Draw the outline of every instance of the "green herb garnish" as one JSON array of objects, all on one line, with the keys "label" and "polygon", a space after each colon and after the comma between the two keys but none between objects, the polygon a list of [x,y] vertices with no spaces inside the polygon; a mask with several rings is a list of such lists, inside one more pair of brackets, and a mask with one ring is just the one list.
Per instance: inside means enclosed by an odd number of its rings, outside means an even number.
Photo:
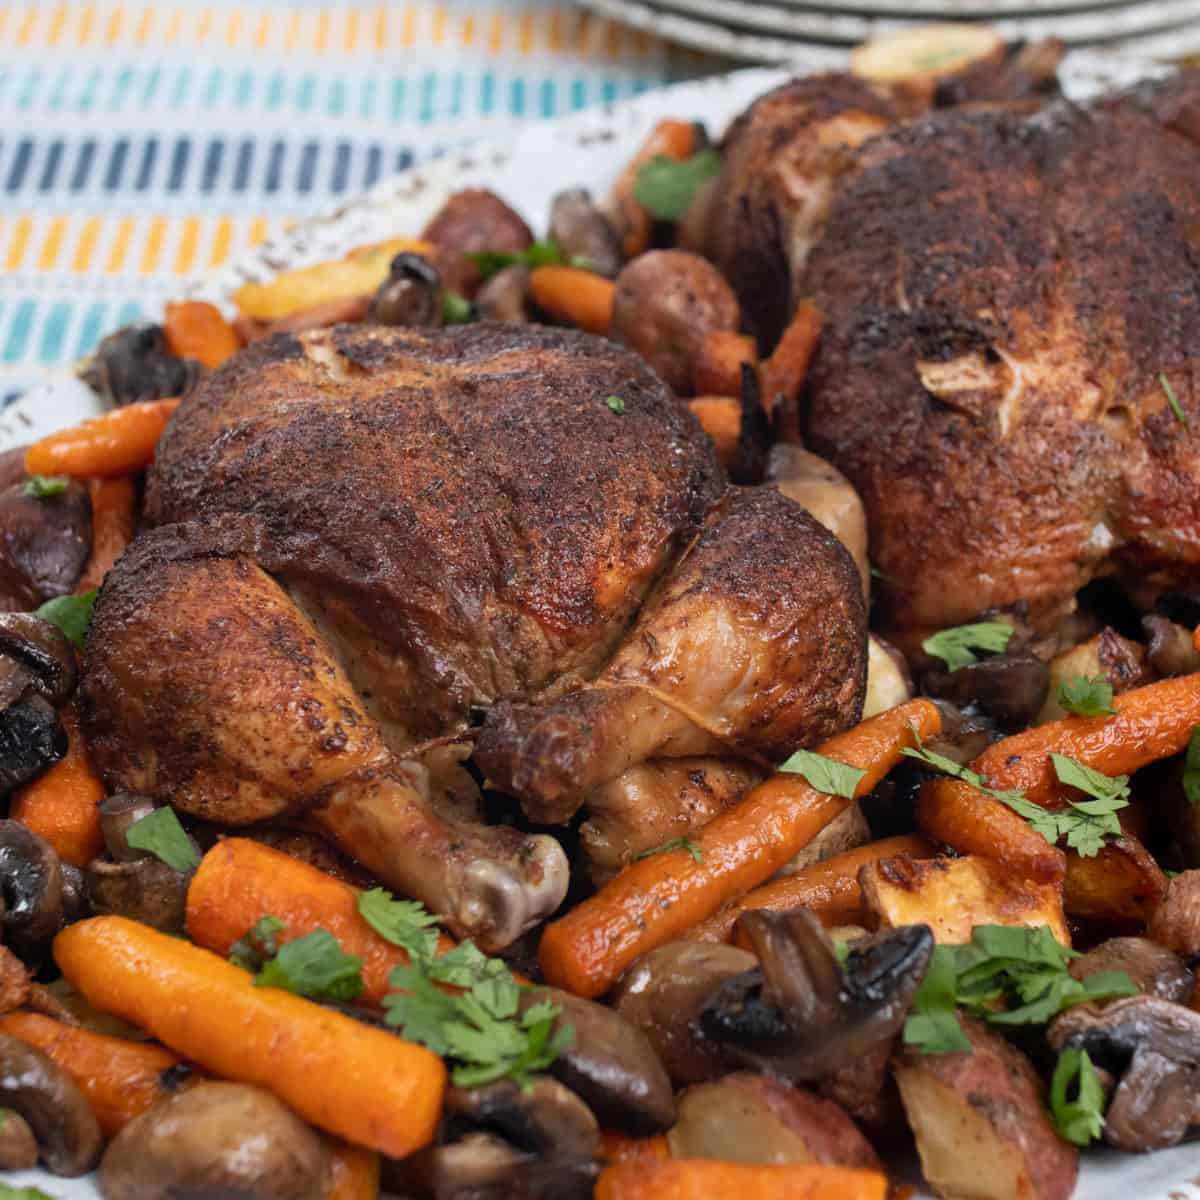
[{"label": "green herb garnish", "polygon": [[46,602],[37,609],[35,615],[57,626],[78,649],[83,646],[97,593],[95,589],[79,595],[71,595],[56,597]]},{"label": "green herb garnish", "polygon": [[279,947],[275,955],[264,962],[254,980],[255,986],[279,988],[305,997],[326,997],[338,1000],[352,1000],[361,995],[364,987],[361,972],[362,960],[357,956],[344,953],[334,936],[326,929],[318,929]]},{"label": "green herb garnish", "polygon": [[1050,1105],[1055,1124],[1061,1136],[1078,1146],[1085,1146],[1100,1137],[1104,1124],[1105,1097],[1101,1082],[1087,1052],[1077,1048],[1068,1048],[1059,1055],[1052,1078],[1050,1093]]},{"label": "green herb garnish", "polygon": [[1200,803],[1200,726],[1194,726],[1192,732],[1185,756],[1181,782],[1187,800],[1194,805]]},{"label": "green herb garnish", "polygon": [[606,404],[609,409],[615,413],[622,414],[626,411],[626,403],[621,397],[614,395],[609,395],[606,399]]},{"label": "green herb garnish", "polygon": [[231,947],[229,957],[234,964],[254,973],[258,971],[266,960],[274,956],[278,951],[278,935],[285,930],[284,922],[272,915],[266,915],[261,918]]},{"label": "green herb garnish", "polygon": [[25,482],[22,488],[22,493],[27,496],[42,499],[56,496],[65,492],[69,485],[69,481],[66,477],[34,475]]},{"label": "green herb garnish", "polygon": [[1174,415],[1178,422],[1186,427],[1188,425],[1188,421],[1175,392],[1165,373],[1159,373],[1159,381]]},{"label": "green herb garnish", "polygon": [[796,752],[776,769],[781,771],[801,774],[814,789],[828,794],[850,799],[855,797],[857,785],[865,775],[865,771],[811,751],[801,750]]},{"label": "green herb garnish", "polygon": [[592,261],[584,256],[566,256],[553,239],[543,239],[534,242],[523,251],[505,251],[489,250],[465,253],[465,257],[477,267],[482,277],[486,281],[507,267],[518,265],[532,268],[548,265],[568,265],[585,270],[591,269]]},{"label": "green herb garnish", "polygon": [[[527,1088],[532,1074],[543,1070],[574,1044],[574,1029],[568,1025],[554,1028],[562,1009],[544,999],[521,1009],[522,989],[501,960],[486,957],[468,940],[439,957],[435,955],[436,943],[414,937],[410,948],[410,964],[394,969],[388,981],[395,990],[384,997],[385,1019],[406,1037],[451,1060],[454,1085],[471,1088],[506,1077]],[[376,900],[373,905],[389,914],[384,922],[407,938],[413,929],[426,929],[424,910],[402,917]],[[463,989],[460,994],[449,994],[444,986]]]},{"label": "green herb garnish", "polygon": [[195,848],[171,807],[167,806],[157,809],[131,824],[126,831],[125,842],[132,848],[147,851],[177,871],[185,874],[199,865],[200,858]]},{"label": "green herb garnish", "polygon": [[38,1188],[30,1187],[15,1187],[11,1185],[0,1183],[0,1200],[57,1200]]},{"label": "green herb garnish", "polygon": [[1103,676],[1089,677],[1077,675],[1060,681],[1057,692],[1058,703],[1065,711],[1083,717],[1091,718],[1114,715],[1115,711],[1112,707],[1113,691],[1111,683]]},{"label": "green herb garnish", "polygon": [[938,1054],[970,1051],[972,1045],[959,1024],[957,1014],[957,975],[955,954],[946,952],[955,948],[936,946],[904,1027],[903,1040],[923,1053]]},{"label": "green herb garnish", "polygon": [[700,848],[687,837],[672,839],[652,848],[644,850],[634,856],[633,862],[665,852],[676,850],[685,850],[697,864],[703,862],[703,854]]},{"label": "green herb garnish", "polygon": [[1014,632],[1013,626],[999,622],[981,622],[950,628],[937,633],[922,641],[922,649],[930,655],[941,658],[950,672],[978,661],[977,651],[997,653],[1005,650]]},{"label": "green herb garnish", "polygon": [[719,173],[721,166],[720,156],[714,149],[706,149],[682,162],[659,155],[640,168],[633,187],[634,198],[657,220],[677,221],[684,215],[696,191],[702,183]]},{"label": "green herb garnish", "polygon": [[381,887],[359,893],[357,904],[359,914],[384,939],[408,952],[412,958],[433,958],[440,938],[436,918],[417,901],[397,900]]},{"label": "green herb garnish", "polygon": [[475,310],[472,302],[459,293],[449,290],[444,290],[442,296],[442,306],[444,323],[452,325],[469,323],[475,319]]}]

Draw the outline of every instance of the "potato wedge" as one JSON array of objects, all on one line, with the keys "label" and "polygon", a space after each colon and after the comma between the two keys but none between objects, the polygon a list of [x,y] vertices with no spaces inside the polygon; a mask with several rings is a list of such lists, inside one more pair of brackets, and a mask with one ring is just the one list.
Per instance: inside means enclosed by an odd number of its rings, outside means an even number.
[{"label": "potato wedge", "polygon": [[1167,893],[1168,881],[1163,871],[1142,844],[1131,835],[1111,838],[1094,857],[1084,858],[1069,850],[1066,859],[1066,875],[1063,885],[1063,907],[1071,916],[1098,919],[1128,927],[1139,927],[1148,922]]},{"label": "potato wedge", "polygon": [[398,238],[355,249],[342,259],[328,261],[284,272],[266,284],[246,283],[234,293],[233,300],[242,316],[263,321],[277,321],[296,313],[336,300],[373,294],[387,276],[391,261],[397,253],[404,251],[428,255],[433,249],[428,243],[412,239]]},{"label": "potato wedge", "polygon": [[787,877],[816,864],[863,845],[871,840],[871,831],[859,804],[853,803],[824,827],[804,848],[777,873],[776,878]]},{"label": "potato wedge", "polygon": [[852,74],[875,82],[892,85],[937,84],[991,59],[999,63],[1006,54],[1005,42],[996,31],[985,26],[946,23],[905,29],[877,37],[856,48],[851,54],[850,69]]},{"label": "potato wedge", "polygon": [[1081,676],[1087,678],[1104,677],[1112,685],[1114,695],[1148,683],[1155,677],[1146,667],[1146,648],[1124,637],[1107,627],[1093,637],[1054,657],[1049,663],[1050,684],[1046,699],[1036,719],[1038,724],[1063,717],[1067,714],[1058,702],[1059,684],[1072,677]]},{"label": "potato wedge", "polygon": [[1045,1109],[1043,1086],[1032,1065],[1015,1047],[971,1018],[959,1018],[972,1046],[972,1051],[930,1056],[906,1047],[894,1059],[894,1073],[908,1120],[913,1130],[925,1178],[939,1195],[949,1200],[1068,1200],[1075,1186],[1079,1160],[1078,1150],[1058,1136]]},{"label": "potato wedge", "polygon": [[905,854],[865,864],[860,870],[859,879],[867,912],[875,918],[880,928],[893,928],[920,923],[929,925],[938,943],[959,944],[969,943],[974,926],[984,924],[1015,926],[1047,926],[1061,944],[1071,944],[1064,916],[1060,888],[1052,883],[1037,883],[1017,876],[1004,866],[981,857],[915,859]]},{"label": "potato wedge", "polygon": [[863,720],[904,703],[912,697],[913,686],[903,655],[892,645],[874,634],[870,634],[868,640],[868,664],[867,687],[863,710]]}]

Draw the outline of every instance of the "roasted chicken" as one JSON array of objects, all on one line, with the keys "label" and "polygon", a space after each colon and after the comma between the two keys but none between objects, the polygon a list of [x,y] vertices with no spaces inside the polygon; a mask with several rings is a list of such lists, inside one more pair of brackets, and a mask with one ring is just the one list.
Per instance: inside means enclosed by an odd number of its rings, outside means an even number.
[{"label": "roasted chicken", "polygon": [[[423,899],[457,930],[494,949],[556,910],[567,887],[567,861],[555,838],[479,823],[479,789],[463,765],[478,732],[477,761],[490,781],[519,797],[534,821],[564,822],[584,803],[601,816],[615,780],[664,760],[722,755],[767,765],[854,722],[862,708],[867,630],[859,578],[849,553],[807,513],[772,487],[728,491],[710,445],[685,408],[634,355],[587,335],[510,325],[430,332],[347,326],[255,343],[186,397],[162,442],[146,489],[147,531],[112,571],[98,599],[85,657],[81,705],[95,759],[111,787],[169,799],[179,810],[226,826],[283,820],[313,824],[394,888]],[[606,836],[641,846],[636,815],[612,813]]]}]

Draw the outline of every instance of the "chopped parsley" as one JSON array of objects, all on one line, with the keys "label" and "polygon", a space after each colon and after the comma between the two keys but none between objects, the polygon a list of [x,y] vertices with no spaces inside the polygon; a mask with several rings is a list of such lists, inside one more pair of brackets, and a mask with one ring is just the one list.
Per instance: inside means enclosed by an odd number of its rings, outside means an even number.
[{"label": "chopped parsley", "polygon": [[266,960],[274,956],[278,951],[278,935],[285,930],[285,925],[280,919],[272,915],[266,915],[261,918],[231,947],[229,957],[234,964],[254,973],[258,972]]},{"label": "chopped parsley", "polygon": [[1194,725],[1185,756],[1181,782],[1187,800],[1193,804],[1200,803],[1200,727]]},{"label": "chopped parsley", "polygon": [[657,220],[677,221],[684,215],[696,191],[705,181],[719,173],[721,166],[720,154],[710,148],[681,161],[658,155],[642,166],[638,172],[633,189],[634,198]]},{"label": "chopped parsley", "polygon": [[65,493],[69,484],[67,477],[34,475],[25,482],[21,490],[24,495],[40,499],[53,497]]},{"label": "chopped parsley", "polygon": [[265,961],[254,979],[255,986],[279,988],[305,997],[326,997],[337,1000],[354,1000],[362,993],[364,986],[361,973],[362,961],[358,956],[346,954],[329,930],[319,929],[278,947],[276,953]]},{"label": "chopped parsley", "polygon": [[433,958],[440,938],[435,919],[418,901],[398,900],[381,887],[359,893],[357,904],[358,912],[372,929],[391,944],[403,948],[414,958]]},{"label": "chopped parsley", "polygon": [[828,794],[850,799],[854,798],[858,784],[866,774],[865,771],[811,751],[799,750],[778,767],[779,771],[801,774],[814,789]]},{"label": "chopped parsley", "polygon": [[448,289],[443,291],[442,298],[442,313],[444,322],[449,325],[469,323],[475,319],[475,310],[472,302],[459,293]]},{"label": "chopped parsley", "polygon": [[687,837],[680,837],[665,842],[655,847],[644,850],[634,856],[633,861],[638,861],[662,853],[675,850],[685,850],[697,864],[703,862],[703,854],[700,848]]},{"label": "chopped parsley", "polygon": [[81,648],[84,642],[91,617],[97,591],[94,589],[80,595],[69,595],[56,597],[46,602],[37,609],[35,615],[57,626],[77,648]]},{"label": "chopped parsley", "polygon": [[1104,1124],[1105,1098],[1103,1088],[1096,1071],[1086,1051],[1078,1048],[1068,1048],[1059,1055],[1052,1078],[1050,1092],[1051,1111],[1057,1130],[1063,1138],[1079,1146],[1085,1146],[1100,1137]]},{"label": "chopped parsley", "polygon": [[[526,1088],[532,1074],[544,1070],[575,1043],[573,1026],[554,1027],[562,1009],[545,999],[522,1006],[524,990],[501,960],[484,956],[469,940],[436,957],[436,940],[412,935],[428,928],[425,911],[418,904],[413,911],[387,907],[378,898],[371,905],[383,924],[410,950],[410,964],[393,969],[388,981],[395,990],[384,997],[385,1020],[407,1038],[452,1061],[452,1080],[456,1086],[472,1087],[507,1078]],[[463,990],[455,995],[445,990],[446,986]]]},{"label": "chopped parsley", "polygon": [[1013,626],[999,622],[980,622],[946,629],[931,636],[922,642],[922,648],[926,653],[942,659],[950,672],[979,661],[977,651],[999,653],[1005,650],[1014,632]]},{"label": "chopped parsley", "polygon": [[1165,373],[1159,373],[1159,381],[1176,420],[1185,427],[1189,424],[1186,415],[1170,382]]},{"label": "chopped parsley", "polygon": [[615,413],[622,414],[626,411],[626,403],[621,397],[614,395],[609,395],[605,401],[608,408]]},{"label": "chopped parsley", "polygon": [[11,1185],[0,1183],[0,1200],[54,1200],[56,1199],[38,1188],[30,1187],[15,1187]]},{"label": "chopped parsley", "polygon": [[465,253],[465,257],[477,267],[482,277],[486,281],[507,267],[517,265],[533,268],[548,265],[568,265],[585,270],[591,269],[592,262],[584,256],[566,256],[556,242],[550,238],[535,241],[523,251],[505,251],[489,250]]},{"label": "chopped parsley", "polygon": [[1069,975],[1068,964],[1078,953],[1058,943],[1046,927],[1015,927],[986,925],[974,927],[970,945],[937,945],[905,1026],[904,1041],[924,1053],[939,1054],[970,1050],[970,1044],[957,1019],[958,1008],[998,1027],[1046,1024],[1057,1014],[1077,1004],[1135,994],[1137,989],[1125,971],[1099,971],[1080,981]]},{"label": "chopped parsley", "polygon": [[200,858],[191,840],[171,807],[165,806],[155,810],[130,825],[126,831],[125,840],[131,848],[143,850],[153,855],[178,872],[187,873],[198,866]]},{"label": "chopped parsley", "polygon": [[1063,680],[1059,684],[1057,692],[1058,704],[1067,712],[1083,717],[1090,718],[1114,715],[1115,711],[1112,707],[1113,691],[1111,683],[1102,675],[1091,677],[1076,675]]}]

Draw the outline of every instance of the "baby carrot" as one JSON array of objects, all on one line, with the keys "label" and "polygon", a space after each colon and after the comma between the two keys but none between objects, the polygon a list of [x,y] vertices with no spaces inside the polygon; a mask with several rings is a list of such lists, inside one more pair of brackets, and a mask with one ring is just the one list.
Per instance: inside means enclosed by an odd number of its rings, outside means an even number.
[{"label": "baby carrot", "polygon": [[27,447],[24,462],[28,475],[66,475],[81,479],[102,478],[135,474],[146,468],[153,459],[155,448],[170,417],[178,406],[179,399],[163,399],[132,404],[111,410],[68,429],[51,434]]},{"label": "baby carrot", "polygon": [[335,1139],[328,1139],[327,1143],[330,1151],[331,1185],[325,1200],[377,1200],[379,1195],[381,1163],[378,1153]]},{"label": "baby carrot", "polygon": [[1128,774],[1154,761],[1182,752],[1188,745],[1193,728],[1200,723],[1200,673],[1162,680],[1113,697],[1114,716],[1090,718],[1070,716],[1046,723],[994,743],[977,758],[971,767],[985,776],[990,786],[1001,789],[1021,789],[1032,802],[1045,806],[1053,805],[1061,788],[1050,755],[1055,752],[1108,775]]},{"label": "baby carrot", "polygon": [[863,902],[857,873],[863,864],[901,853],[918,858],[931,857],[933,849],[925,839],[915,835],[902,835],[876,841],[839,854],[749,892],[740,899],[728,903],[688,933],[689,941],[728,941],[738,918],[745,912],[753,910],[783,911],[805,907],[828,925],[860,923]]},{"label": "baby carrot", "polygon": [[69,704],[59,712],[69,739],[66,756],[38,778],[16,792],[10,806],[9,815],[37,833],[52,845],[62,860],[78,867],[86,866],[103,850],[104,842],[97,805],[105,797],[105,788],[91,763],[74,704]]},{"label": "baby carrot", "polygon": [[714,444],[719,459],[724,466],[728,467],[736,456],[740,434],[742,407],[740,400],[718,395],[712,396],[706,395],[696,397],[688,401],[688,406]]},{"label": "baby carrot", "polygon": [[100,586],[105,576],[132,540],[134,525],[135,487],[130,478],[90,479],[88,485],[92,508],[92,548],[75,590],[78,595]]},{"label": "baby carrot", "polygon": [[647,1137],[631,1137],[615,1131],[601,1130],[596,1156],[599,1161],[610,1163],[622,1163],[648,1158],[657,1159],[670,1157],[670,1150],[666,1137],[661,1134]]},{"label": "baby carrot", "polygon": [[[547,927],[541,940],[540,959],[546,981],[589,999],[603,994],[636,957],[681,936],[721,906],[769,879],[852,801],[818,791],[797,774],[780,772],[749,791],[739,803],[713,819],[690,839],[691,848],[666,851],[633,862],[596,894]],[[941,714],[931,702],[916,699],[872,718],[822,744],[820,753],[866,771],[855,792],[859,796],[870,790],[901,757],[901,749],[913,744],[913,728],[924,738],[941,730]]]},{"label": "baby carrot", "polygon": [[616,284],[605,277],[576,267],[557,265],[534,267],[529,276],[529,292],[536,304],[557,320],[568,322],[586,331],[601,335],[607,334],[611,324]]},{"label": "baby carrot", "polygon": [[[409,955],[377,934],[358,912],[358,890],[299,860],[249,839],[227,838],[216,843],[204,857],[188,888],[186,930],[195,943],[224,957],[230,949],[262,916],[275,916],[286,927],[279,940],[286,942],[323,928],[333,935],[344,952],[362,958],[363,1000],[377,1004],[389,989],[387,979],[394,967],[407,964]],[[443,938],[440,948],[443,952],[454,944],[449,938]]]},{"label": "baby carrot", "polygon": [[698,358],[692,368],[693,391],[698,396],[715,396],[740,398],[742,391],[742,364],[747,363],[754,367],[758,362],[757,342],[753,337],[726,330],[717,330],[706,335]]},{"label": "baby carrot", "polygon": [[995,798],[961,780],[937,778],[922,785],[916,811],[917,825],[927,836],[952,848],[961,854],[973,854],[999,862],[1020,876],[1041,883],[1061,883],[1065,870],[1064,854],[1033,829],[1025,819]]},{"label": "baby carrot", "polygon": [[240,348],[237,337],[232,327],[214,305],[201,301],[186,301],[167,304],[163,328],[168,347],[177,357],[194,359],[209,368],[217,368]]},{"label": "baby carrot", "polygon": [[696,152],[698,145],[698,131],[695,123],[674,119],[665,119],[658,122],[618,178],[612,192],[611,203],[616,208],[622,227],[622,249],[626,259],[634,258],[649,248],[653,223],[650,215],[636,199],[634,192],[638,176],[643,166],[659,156],[684,162]]},{"label": "baby carrot", "polygon": [[250,973],[197,946],[122,917],[97,917],[68,926],[54,941],[54,956],[64,975],[94,1006],[130,1021],[217,1077],[264,1086],[311,1124],[357,1144],[400,1159],[431,1141],[439,1119],[447,1075],[443,1062],[424,1048],[282,990],[256,987]]},{"label": "baby carrot", "polygon": [[884,1200],[888,1184],[884,1174],[863,1169],[815,1164],[791,1165],[760,1165],[701,1159],[636,1160],[611,1166],[601,1173],[595,1188],[595,1200]]},{"label": "baby carrot", "polygon": [[158,1045],[99,1034],[87,1029],[68,1025],[38,1013],[19,1011],[0,1017],[0,1033],[11,1035],[41,1050],[76,1083],[88,1101],[106,1137],[113,1137],[128,1122],[177,1090],[164,1079],[164,1073],[183,1064],[179,1057]]},{"label": "baby carrot", "polygon": [[821,310],[808,300],[801,302],[771,355],[760,367],[760,390],[763,405],[769,413],[780,407],[782,424],[783,440],[800,441],[798,403],[811,361],[819,340],[824,320]]}]

